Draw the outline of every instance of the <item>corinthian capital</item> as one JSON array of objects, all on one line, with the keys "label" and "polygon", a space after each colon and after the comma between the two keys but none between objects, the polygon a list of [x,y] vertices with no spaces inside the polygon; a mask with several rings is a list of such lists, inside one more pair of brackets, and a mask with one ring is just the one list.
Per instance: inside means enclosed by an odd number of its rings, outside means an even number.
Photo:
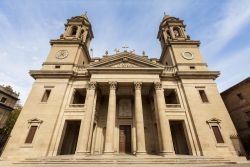
[{"label": "corinthian capital", "polygon": [[95,81],[91,81],[89,82],[88,83],[88,89],[96,89],[96,87],[97,83]]},{"label": "corinthian capital", "polygon": [[111,89],[116,89],[117,85],[117,82],[115,81],[111,81],[109,82],[110,88]]},{"label": "corinthian capital", "polygon": [[134,82],[135,89],[141,89],[142,82]]},{"label": "corinthian capital", "polygon": [[161,82],[154,82],[154,86],[156,90],[159,89],[163,88],[162,87],[162,86]]}]

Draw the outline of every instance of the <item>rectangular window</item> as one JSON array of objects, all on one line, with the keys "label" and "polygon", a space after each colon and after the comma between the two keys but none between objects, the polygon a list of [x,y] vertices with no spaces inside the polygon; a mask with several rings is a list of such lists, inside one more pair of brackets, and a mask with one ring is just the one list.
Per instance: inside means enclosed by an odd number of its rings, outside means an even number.
[{"label": "rectangular window", "polygon": [[165,102],[167,104],[180,104],[177,93],[175,89],[166,89],[164,90]]},{"label": "rectangular window", "polygon": [[199,90],[199,92],[201,99],[203,103],[207,103],[208,101],[207,95],[206,94],[204,90]]},{"label": "rectangular window", "polygon": [[85,104],[86,93],[86,89],[82,88],[77,88],[76,90],[75,88],[73,95],[71,104]]},{"label": "rectangular window", "polygon": [[46,89],[42,98],[41,102],[47,102],[49,98],[51,91],[50,89]]},{"label": "rectangular window", "polygon": [[8,98],[2,97],[0,101],[1,103],[5,103],[7,99]]},{"label": "rectangular window", "polygon": [[212,126],[212,129],[214,133],[217,143],[224,143],[224,141],[221,134],[220,130],[218,126]]},{"label": "rectangular window", "polygon": [[36,134],[37,126],[31,126],[29,132],[25,141],[25,143],[29,143],[28,144],[32,143],[32,142],[34,138],[35,132]]}]

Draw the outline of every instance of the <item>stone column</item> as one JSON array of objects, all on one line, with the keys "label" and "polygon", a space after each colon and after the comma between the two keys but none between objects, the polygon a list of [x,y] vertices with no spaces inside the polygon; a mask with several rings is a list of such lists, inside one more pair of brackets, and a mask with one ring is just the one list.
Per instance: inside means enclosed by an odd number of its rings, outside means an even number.
[{"label": "stone column", "polygon": [[157,112],[159,121],[158,119],[158,121],[159,125],[156,127],[160,128],[160,135],[162,143],[161,154],[163,155],[172,154],[174,153],[173,148],[173,144],[172,139],[169,122],[170,121],[166,120],[165,111],[166,105],[165,107],[164,94],[162,88],[162,86],[160,82],[155,82],[154,85],[156,94]]},{"label": "stone column", "polygon": [[104,153],[107,154],[113,154],[114,152],[114,133],[115,129],[116,113],[116,92],[117,82],[109,82],[110,86],[109,101],[108,106],[107,121],[106,130],[105,147]]},{"label": "stone column", "polygon": [[91,137],[91,133],[90,130],[92,125],[93,127],[92,121],[92,117],[93,113],[95,110],[93,106],[94,106],[95,95],[96,91],[96,82],[89,82],[85,105],[86,107],[84,119],[81,123],[80,130],[79,134],[77,147],[76,152],[78,154],[86,154],[90,153],[88,150],[88,142],[90,135]]},{"label": "stone column", "polygon": [[142,102],[141,91],[141,87],[142,83],[140,82],[136,82],[134,83],[135,87],[135,113],[136,131],[136,154],[146,154],[145,143],[144,125],[143,114]]}]

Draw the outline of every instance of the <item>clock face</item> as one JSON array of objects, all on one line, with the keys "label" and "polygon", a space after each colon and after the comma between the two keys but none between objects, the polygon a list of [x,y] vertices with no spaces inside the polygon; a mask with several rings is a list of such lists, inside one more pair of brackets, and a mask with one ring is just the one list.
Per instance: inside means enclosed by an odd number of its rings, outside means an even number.
[{"label": "clock face", "polygon": [[59,59],[65,59],[68,55],[69,54],[67,50],[59,50],[56,54],[56,58]]},{"label": "clock face", "polygon": [[194,57],[194,55],[190,52],[186,51],[182,53],[182,57],[188,60],[192,60]]}]

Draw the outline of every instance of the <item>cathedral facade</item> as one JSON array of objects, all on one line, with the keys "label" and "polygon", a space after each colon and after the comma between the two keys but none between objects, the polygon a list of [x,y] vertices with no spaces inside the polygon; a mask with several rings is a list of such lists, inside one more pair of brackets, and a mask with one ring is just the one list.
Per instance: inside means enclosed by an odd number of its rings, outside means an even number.
[{"label": "cathedral facade", "polygon": [[93,35],[91,24],[86,15],[69,18],[65,26],[65,32],[57,39],[50,41],[51,49],[47,58],[40,70],[31,70],[30,74],[35,80],[28,98],[16,123],[2,157],[8,159],[21,159],[43,157],[56,157],[64,155],[84,156],[107,155],[159,155],[164,157],[182,155],[196,156],[237,157],[237,148],[236,131],[219,93],[214,81],[219,75],[219,71],[210,71],[204,61],[199,49],[200,42],[192,39],[187,35],[183,21],[175,17],[165,16],[159,26],[158,38],[162,48],[161,58],[149,58],[145,54],[139,55],[130,50],[118,51],[113,55],[106,54],[101,58],[91,58],[89,48]]}]

